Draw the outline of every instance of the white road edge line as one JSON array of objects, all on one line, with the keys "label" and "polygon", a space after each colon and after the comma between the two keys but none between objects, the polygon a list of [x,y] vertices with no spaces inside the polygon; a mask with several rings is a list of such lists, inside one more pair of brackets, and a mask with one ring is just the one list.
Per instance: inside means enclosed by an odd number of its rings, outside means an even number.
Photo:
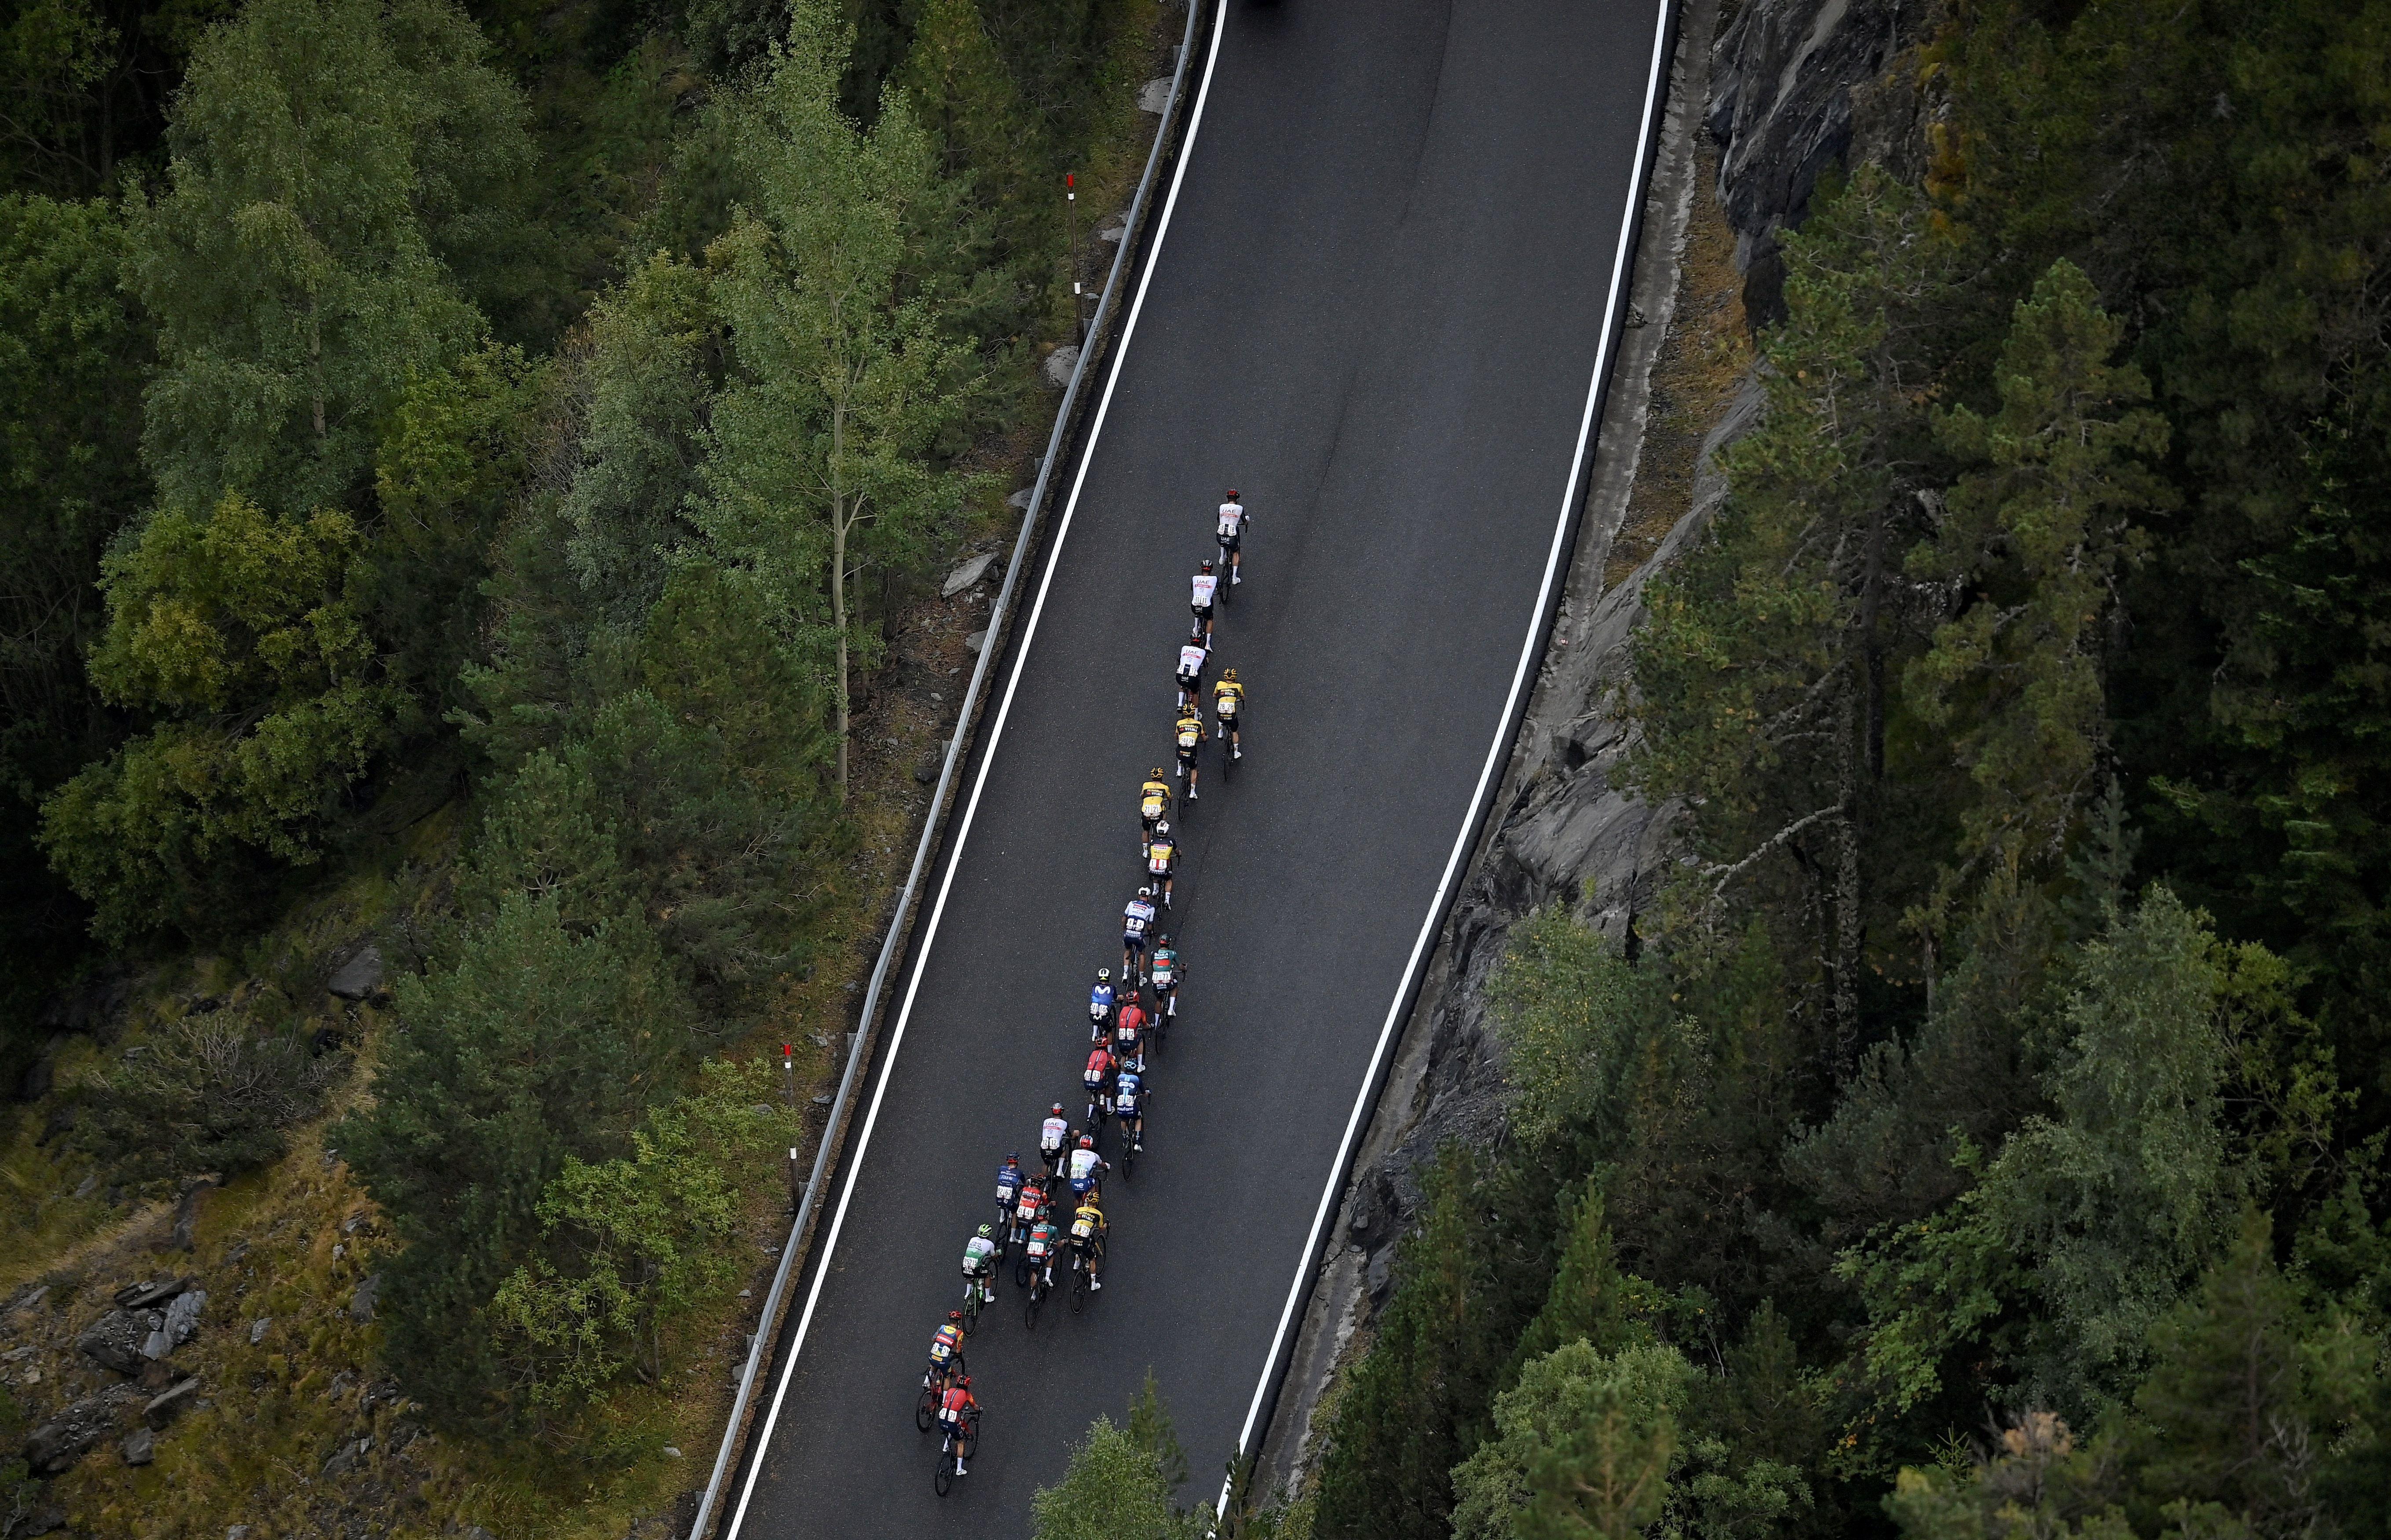
[{"label": "white road edge line", "polygon": [[751,1446],[748,1473],[723,1540],[737,1540],[828,1272],[905,1034],[913,1004],[1048,595],[1133,336],[1151,279],[1158,264],[1184,174],[1193,155],[1218,57],[1228,6],[1218,7],[1204,73],[1161,215],[1073,483],[981,763],[893,1030],[889,1048],[848,1171],[782,1372],[764,1424]]},{"label": "white road edge line", "polygon": [[[1246,1455],[1273,1381],[1273,1371],[1306,1291],[1323,1229],[1335,1207],[1353,1146],[1368,1112],[1380,1065],[1391,1045],[1414,982],[1439,929],[1447,896],[1480,826],[1482,802],[1515,736],[1514,713],[1538,659],[1543,622],[1576,514],[1577,492],[1609,364],[1623,281],[1644,186],[1657,97],[1663,80],[1669,9],[1675,0],[1660,0],[1644,109],[1593,376],[1543,580],[1506,701],[1477,785],[1390,1006],[1332,1165],[1234,1452],[1231,1470]],[[1225,1479],[1216,1512],[1227,1508],[1234,1474]]]}]

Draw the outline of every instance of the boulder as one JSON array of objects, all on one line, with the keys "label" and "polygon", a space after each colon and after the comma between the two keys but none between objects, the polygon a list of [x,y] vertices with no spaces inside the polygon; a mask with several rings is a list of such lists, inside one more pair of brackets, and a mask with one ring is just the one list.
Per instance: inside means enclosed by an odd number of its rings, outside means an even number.
[{"label": "boulder", "polygon": [[146,1426],[136,1430],[123,1440],[120,1446],[123,1459],[127,1466],[144,1466],[151,1463],[155,1454],[156,1433]]},{"label": "boulder", "polygon": [[377,1272],[367,1276],[354,1290],[347,1312],[353,1320],[361,1324],[372,1321],[382,1275]]},{"label": "boulder", "polygon": [[142,1413],[145,1422],[151,1428],[162,1429],[168,1425],[180,1412],[188,1407],[196,1397],[200,1382],[197,1376],[186,1379],[147,1403]]},{"label": "boulder", "polygon": [[55,1418],[35,1429],[25,1444],[25,1458],[36,1473],[56,1474],[70,1469],[115,1427],[126,1405],[138,1395],[127,1386],[114,1386],[72,1403]]},{"label": "boulder", "polygon": [[1027,510],[1036,491],[1034,484],[1029,487],[1024,487],[1010,494],[1006,500],[1007,506],[1016,510]]},{"label": "boulder", "polygon": [[976,655],[985,647],[989,634],[988,629],[984,628],[968,635],[964,644],[967,651]]},{"label": "boulder", "polygon": [[112,1301],[121,1309],[136,1312],[149,1310],[174,1298],[188,1288],[192,1280],[187,1277],[178,1277],[171,1280],[154,1283],[144,1281],[129,1285],[116,1291]]},{"label": "boulder", "polygon": [[1079,363],[1080,349],[1077,343],[1066,343],[1057,347],[1041,364],[1041,378],[1049,387],[1059,390],[1066,387]]},{"label": "boulder", "polygon": [[142,1366],[141,1348],[151,1328],[148,1317],[119,1309],[103,1315],[76,1338],[74,1347],[99,1366],[127,1376],[138,1375]]},{"label": "boulder", "polygon": [[1154,115],[1161,115],[1168,109],[1173,82],[1170,77],[1158,77],[1148,82],[1139,90],[1138,108],[1143,112]]},{"label": "boulder", "polygon": [[995,558],[994,552],[977,554],[963,561],[952,570],[942,584],[941,597],[950,597],[978,583],[987,572]]},{"label": "boulder", "polygon": [[327,982],[327,989],[336,996],[353,1001],[365,999],[380,989],[383,979],[383,960],[378,945],[368,943],[337,969]]},{"label": "boulder", "polygon": [[149,1317],[155,1324],[142,1343],[141,1353],[149,1359],[162,1359],[194,1334],[199,1315],[207,1298],[206,1290],[191,1290],[176,1296],[162,1313],[153,1312]]}]

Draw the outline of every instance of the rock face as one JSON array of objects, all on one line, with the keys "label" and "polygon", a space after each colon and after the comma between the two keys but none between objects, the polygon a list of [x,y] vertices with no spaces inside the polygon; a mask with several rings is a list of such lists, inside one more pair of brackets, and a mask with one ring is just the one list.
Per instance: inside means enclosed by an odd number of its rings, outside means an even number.
[{"label": "rock face", "polygon": [[152,1312],[150,1318],[155,1324],[143,1341],[141,1353],[148,1359],[162,1359],[195,1333],[200,1312],[207,1300],[206,1290],[192,1290],[175,1296],[163,1312]]},{"label": "rock face", "polygon": [[1890,161],[1896,173],[1914,173],[1923,151],[1922,117],[1927,113],[1909,71],[1886,75],[1905,49],[1931,32],[1940,20],[1941,5],[1891,0],[1755,0],[1741,10],[1714,45],[1707,128],[1721,148],[1717,195],[1728,223],[1738,233],[1737,264],[1746,276],[1745,305],[1755,326],[1775,321],[1784,314],[1777,233],[1802,222],[1821,173],[1837,162]]}]

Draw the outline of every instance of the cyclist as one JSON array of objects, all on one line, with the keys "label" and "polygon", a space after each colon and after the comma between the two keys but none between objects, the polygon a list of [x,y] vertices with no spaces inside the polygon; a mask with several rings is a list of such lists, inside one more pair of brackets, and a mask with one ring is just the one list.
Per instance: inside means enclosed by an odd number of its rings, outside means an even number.
[{"label": "cyclist", "polygon": [[1192,694],[1182,705],[1173,730],[1178,770],[1185,776],[1188,783],[1187,802],[1198,801],[1197,781],[1199,773],[1198,757],[1206,735],[1199,701]]},{"label": "cyclist", "polygon": [[1074,1194],[1081,1200],[1083,1205],[1091,1201],[1100,1187],[1101,1174],[1110,1167],[1096,1151],[1093,1136],[1083,1136],[1071,1156],[1069,1184]]},{"label": "cyclist", "polygon": [[1089,1272],[1091,1290],[1101,1290],[1100,1268],[1108,1230],[1108,1224],[1099,1206],[1099,1195],[1091,1190],[1075,1213],[1071,1229],[1072,1245]]},{"label": "cyclist", "polygon": [[1143,1151],[1142,1136],[1143,1113],[1151,1092],[1145,1087],[1140,1069],[1125,1063],[1117,1078],[1114,1098],[1115,1114],[1121,1125],[1122,1136],[1131,1149]]},{"label": "cyclist", "polygon": [[938,1412],[938,1420],[952,1438],[958,1476],[967,1474],[965,1461],[973,1450],[977,1416],[981,1408],[970,1392],[971,1377],[965,1376],[943,1392]]},{"label": "cyclist", "polygon": [[1092,1024],[1092,1040],[1099,1040],[1104,1035],[1115,1005],[1116,995],[1109,969],[1100,969],[1091,991],[1089,1008]]},{"label": "cyclist", "polygon": [[1236,490],[1233,488],[1226,492],[1226,500],[1219,507],[1217,531],[1219,545],[1229,568],[1229,581],[1233,586],[1242,583],[1240,548],[1242,536],[1248,516]]},{"label": "cyclist", "polygon": [[1045,1213],[1047,1206],[1046,1179],[1033,1177],[1024,1182],[1017,1194],[1011,1217],[1012,1230],[1008,1237],[1008,1244],[1019,1238]]},{"label": "cyclist", "polygon": [[1155,825],[1168,816],[1172,798],[1172,788],[1162,766],[1154,766],[1141,789],[1139,803],[1143,840],[1150,841]]},{"label": "cyclist", "polygon": [[1207,648],[1210,646],[1216,595],[1220,581],[1211,560],[1202,562],[1198,572],[1192,577],[1191,608],[1194,617],[1192,637]]},{"label": "cyclist", "polygon": [[[1143,1067],[1144,1033],[1148,1020],[1144,1007],[1133,998],[1122,1006],[1115,1022],[1113,1048],[1116,1064],[1123,1071]],[[1118,1116],[1118,1095],[1115,1110]]]},{"label": "cyclist", "polygon": [[[1087,1128],[1098,1128],[1110,1110],[1110,1080],[1115,1064],[1107,1046],[1100,1044],[1090,1052],[1083,1072],[1083,1083],[1088,1095]],[[1082,1146],[1092,1143],[1090,1139],[1082,1139]]]},{"label": "cyclist", "polygon": [[1008,1224],[1024,1182],[1018,1153],[1009,1153],[1000,1169],[997,1179],[997,1202],[1000,1225]]},{"label": "cyclist", "polygon": [[1047,1287],[1053,1287],[1052,1267],[1061,1243],[1061,1232],[1050,1213],[1042,1213],[1030,1229],[1027,1244],[1027,1256],[1029,1264]]},{"label": "cyclist", "polygon": [[1183,968],[1170,934],[1164,933],[1157,936],[1150,965],[1150,982],[1155,991],[1157,1010],[1160,1014],[1175,1017],[1177,989],[1183,977]]},{"label": "cyclist", "polygon": [[1068,1123],[1064,1115],[1064,1104],[1056,1103],[1052,1105],[1049,1115],[1041,1123],[1039,1149],[1046,1165],[1046,1174],[1050,1180],[1060,1171],[1068,1144]]},{"label": "cyclist", "polygon": [[1192,640],[1179,649],[1175,677],[1178,685],[1178,705],[1183,708],[1190,699],[1200,699],[1203,672],[1208,661],[1208,648]]},{"label": "cyclist", "polygon": [[995,1269],[998,1248],[993,1238],[993,1226],[983,1223],[967,1243],[961,1268],[967,1280],[966,1300],[976,1290],[981,1303],[992,1303],[995,1297],[990,1284]]},{"label": "cyclist", "polygon": [[928,1383],[943,1390],[951,1382],[963,1363],[961,1352],[965,1338],[963,1311],[953,1310],[935,1333],[929,1351]]},{"label": "cyclist", "polygon": [[1163,905],[1171,906],[1177,846],[1171,836],[1170,823],[1164,821],[1157,824],[1147,850],[1147,871],[1150,879],[1159,879]]},{"label": "cyclist", "polygon": [[1213,692],[1217,727],[1215,737],[1227,737],[1231,747],[1231,758],[1242,758],[1240,725],[1245,689],[1234,668],[1225,669],[1220,681],[1215,684]]},{"label": "cyclist", "polygon": [[1123,914],[1124,982],[1131,983],[1138,977],[1137,965],[1144,951],[1146,932],[1157,915],[1151,887],[1141,887],[1136,894],[1125,906]]}]

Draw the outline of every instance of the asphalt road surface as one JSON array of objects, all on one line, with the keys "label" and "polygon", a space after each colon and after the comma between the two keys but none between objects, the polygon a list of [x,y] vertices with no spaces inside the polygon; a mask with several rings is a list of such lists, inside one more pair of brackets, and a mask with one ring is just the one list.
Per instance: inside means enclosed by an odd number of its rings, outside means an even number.
[{"label": "asphalt road surface", "polygon": [[[1588,393],[1653,58],[1654,0],[1231,0],[1207,103],[1144,303],[1047,594],[969,831],[868,1145],[833,1177],[834,1205],[860,1164],[834,1249],[818,1237],[812,1268],[827,1269],[737,1533],[746,1538],[1028,1534],[1031,1501],[1099,1412],[1119,1417],[1150,1367],[1196,1472],[1182,1500],[1212,1495],[1246,1418],[1351,1107],[1494,738],[1543,581]],[[933,1494],[934,1444],[911,1420],[929,1335],[960,1299],[963,1241],[993,1210],[993,1174],[1009,1149],[1033,1162],[1038,1121],[1057,1098],[1077,1115],[1092,971],[1119,963],[1119,909],[1139,881],[1135,787],[1168,757],[1174,651],[1188,624],[1187,577],[1212,550],[1210,509],[1234,483],[1253,514],[1246,582],[1220,615],[1214,658],[1249,684],[1247,753],[1230,785],[1210,745],[1170,928],[1190,969],[1179,1025],[1152,1062],[1153,1110],[1134,1181],[1106,1183],[1113,1234],[1105,1290],[1075,1318],[1056,1300],[1028,1333],[1008,1277],[967,1351],[987,1416],[982,1451],[950,1497]],[[812,1284],[808,1272],[763,1391],[769,1407]]]}]

